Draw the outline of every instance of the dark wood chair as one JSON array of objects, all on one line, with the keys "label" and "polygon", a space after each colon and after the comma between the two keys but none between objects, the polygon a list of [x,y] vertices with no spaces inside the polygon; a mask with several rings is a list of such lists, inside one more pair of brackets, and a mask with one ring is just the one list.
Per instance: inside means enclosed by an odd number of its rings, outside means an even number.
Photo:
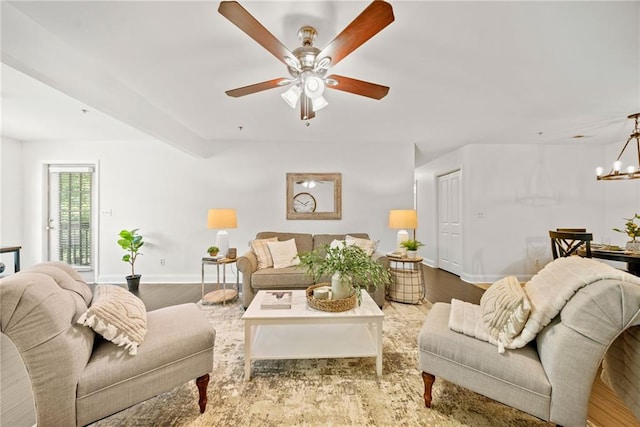
[{"label": "dark wood chair", "polygon": [[575,255],[578,255],[578,249],[584,246],[585,251],[585,255],[588,259],[592,257],[591,250],[591,242],[593,239],[592,233],[588,233],[584,231],[556,231],[550,230],[549,235],[551,240],[551,244],[553,259]]}]

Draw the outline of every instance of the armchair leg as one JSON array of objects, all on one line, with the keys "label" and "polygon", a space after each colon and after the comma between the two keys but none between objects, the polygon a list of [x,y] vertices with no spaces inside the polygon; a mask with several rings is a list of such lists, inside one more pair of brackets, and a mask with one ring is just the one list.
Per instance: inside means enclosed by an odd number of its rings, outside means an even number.
[{"label": "armchair leg", "polygon": [[432,387],[435,380],[435,376],[430,374],[423,371],[422,373],[422,377],[424,384],[424,394],[423,396],[425,404],[425,407],[430,408],[432,400]]},{"label": "armchair leg", "polygon": [[196,379],[196,383],[199,393],[199,400],[198,402],[200,410],[200,413],[204,413],[206,408],[207,400],[207,389],[210,378],[209,373],[204,375]]}]

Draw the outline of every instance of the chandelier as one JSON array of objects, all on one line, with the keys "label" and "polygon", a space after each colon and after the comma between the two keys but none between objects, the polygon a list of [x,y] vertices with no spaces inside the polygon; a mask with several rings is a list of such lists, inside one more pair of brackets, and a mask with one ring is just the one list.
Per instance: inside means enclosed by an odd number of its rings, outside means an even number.
[{"label": "chandelier", "polygon": [[[613,164],[612,168],[609,173],[605,175],[603,167],[597,167],[596,170],[597,180],[612,180],[635,179],[640,179],[640,130],[639,123],[640,113],[636,113],[628,116],[629,119],[633,119],[635,122],[634,131],[629,137]],[[621,158],[630,143],[634,138],[637,155],[637,164],[626,166],[623,171]]]}]

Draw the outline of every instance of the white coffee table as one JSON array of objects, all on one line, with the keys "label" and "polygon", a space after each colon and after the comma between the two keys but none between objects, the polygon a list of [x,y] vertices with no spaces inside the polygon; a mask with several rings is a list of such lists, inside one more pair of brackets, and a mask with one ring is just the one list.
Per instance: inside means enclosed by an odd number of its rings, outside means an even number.
[{"label": "white coffee table", "polygon": [[366,291],[362,290],[362,302],[360,306],[345,312],[328,312],[316,310],[307,306],[305,290],[294,290],[291,309],[260,309],[264,291],[259,291],[242,317],[245,327],[245,381],[250,379],[252,360],[279,359],[306,359],[327,358],[376,357],[376,374],[382,376],[382,330],[384,314]]}]

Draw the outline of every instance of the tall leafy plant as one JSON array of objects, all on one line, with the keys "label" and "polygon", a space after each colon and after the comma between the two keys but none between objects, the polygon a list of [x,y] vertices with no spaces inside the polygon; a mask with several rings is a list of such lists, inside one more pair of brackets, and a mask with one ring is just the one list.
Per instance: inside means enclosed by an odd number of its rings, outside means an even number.
[{"label": "tall leafy plant", "polygon": [[131,230],[120,230],[118,243],[127,253],[122,257],[122,261],[129,263],[131,266],[131,277],[135,276],[135,263],[138,255],[143,255],[139,251],[144,244],[143,237],[137,233],[139,229],[135,229]]}]

